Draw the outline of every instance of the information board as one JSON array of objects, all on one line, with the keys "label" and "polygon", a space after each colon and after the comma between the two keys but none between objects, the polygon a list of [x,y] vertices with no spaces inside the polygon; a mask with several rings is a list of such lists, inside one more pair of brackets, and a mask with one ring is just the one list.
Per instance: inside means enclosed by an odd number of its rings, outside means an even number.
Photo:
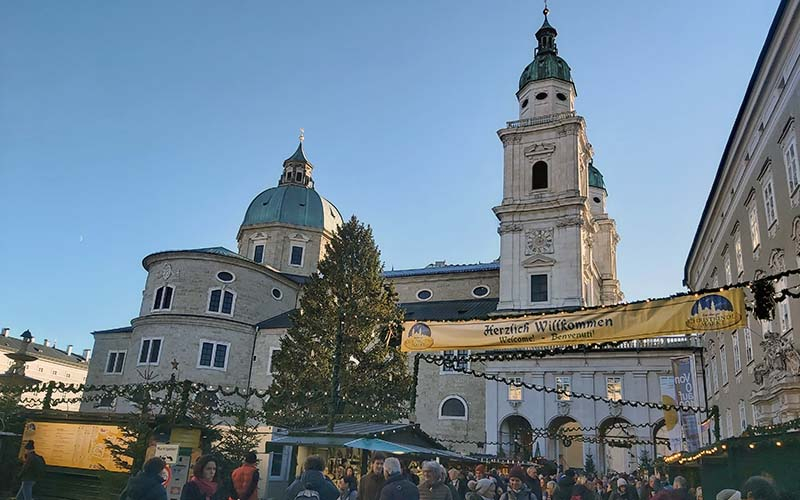
[{"label": "information board", "polygon": [[120,440],[122,436],[120,428],[116,426],[108,425],[28,421],[25,426],[22,439],[22,447],[20,451],[20,458],[24,459],[24,445],[30,440],[34,441],[37,454],[41,455],[48,465],[83,469],[102,470],[117,472],[128,472],[117,466],[106,445],[106,440]]}]

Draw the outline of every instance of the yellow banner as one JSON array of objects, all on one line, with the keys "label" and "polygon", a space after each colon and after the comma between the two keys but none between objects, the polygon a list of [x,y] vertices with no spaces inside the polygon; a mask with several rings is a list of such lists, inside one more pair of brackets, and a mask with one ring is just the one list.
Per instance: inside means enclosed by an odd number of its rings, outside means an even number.
[{"label": "yellow banner", "polygon": [[745,326],[746,318],[743,289],[738,288],[702,295],[691,295],[581,311],[522,316],[510,318],[451,322],[417,321],[405,323],[401,351],[414,352],[465,349],[510,349],[526,347],[546,347],[631,340],[670,335],[720,330]]}]

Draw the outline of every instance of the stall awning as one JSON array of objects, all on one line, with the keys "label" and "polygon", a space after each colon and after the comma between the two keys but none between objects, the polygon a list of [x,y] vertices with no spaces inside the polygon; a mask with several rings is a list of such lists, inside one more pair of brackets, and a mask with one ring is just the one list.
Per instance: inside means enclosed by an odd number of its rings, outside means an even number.
[{"label": "stall awning", "polygon": [[374,438],[363,438],[346,442],[344,446],[352,448],[362,449],[374,451],[380,451],[393,454],[409,454],[440,457],[468,461],[475,461],[475,460],[453,452],[446,450],[422,447],[403,443],[396,443]]},{"label": "stall awning", "polygon": [[326,436],[295,436],[289,435],[285,436],[274,437],[270,443],[275,444],[290,445],[295,446],[299,445],[304,446],[331,447],[344,447],[348,441],[352,441],[352,437]]}]

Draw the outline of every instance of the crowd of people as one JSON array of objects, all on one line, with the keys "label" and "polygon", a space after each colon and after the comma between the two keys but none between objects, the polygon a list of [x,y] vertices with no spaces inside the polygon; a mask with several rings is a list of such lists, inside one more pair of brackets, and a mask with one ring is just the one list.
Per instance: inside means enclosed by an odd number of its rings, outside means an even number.
[{"label": "crowd of people", "polygon": [[[536,464],[527,467],[515,466],[504,473],[481,464],[470,470],[463,468],[446,469],[436,461],[423,462],[420,472],[404,467],[398,459],[374,452],[371,459],[368,473],[357,480],[352,468],[335,472],[333,479],[326,476],[324,462],[320,456],[309,456],[305,462],[302,475],[289,486],[285,496],[286,500],[296,500],[306,498],[324,500],[704,500],[701,486],[691,487],[684,476],[677,476],[671,479],[661,472],[649,476],[638,474],[625,474],[591,475],[572,470],[562,473],[544,474]],[[770,477],[755,476],[745,481],[740,490],[728,489],[720,491],[714,500],[785,500],[789,498],[780,494]]]}]

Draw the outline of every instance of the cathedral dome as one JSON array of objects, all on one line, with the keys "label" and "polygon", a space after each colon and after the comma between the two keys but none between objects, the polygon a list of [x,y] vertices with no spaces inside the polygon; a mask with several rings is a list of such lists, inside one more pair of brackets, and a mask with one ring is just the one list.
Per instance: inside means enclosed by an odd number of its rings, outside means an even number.
[{"label": "cathedral dome", "polygon": [[591,162],[589,166],[589,173],[588,182],[590,187],[600,188],[605,190],[605,186],[603,176],[599,170]]},{"label": "cathedral dome", "polygon": [[321,196],[312,188],[296,185],[286,184],[268,189],[259,194],[250,204],[245,215],[242,226],[280,223],[334,231],[342,222],[342,218],[337,208],[330,202]]}]

